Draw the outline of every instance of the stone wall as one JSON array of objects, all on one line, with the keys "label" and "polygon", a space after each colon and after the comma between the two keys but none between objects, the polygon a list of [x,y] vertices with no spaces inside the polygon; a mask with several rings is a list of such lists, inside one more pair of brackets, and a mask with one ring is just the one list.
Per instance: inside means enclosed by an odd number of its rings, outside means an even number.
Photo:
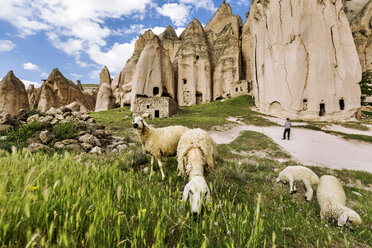
[{"label": "stone wall", "polygon": [[171,98],[169,97],[137,97],[135,100],[134,104],[133,113],[134,116],[138,116],[152,118],[164,118],[169,117],[174,114],[177,108],[176,102]]}]

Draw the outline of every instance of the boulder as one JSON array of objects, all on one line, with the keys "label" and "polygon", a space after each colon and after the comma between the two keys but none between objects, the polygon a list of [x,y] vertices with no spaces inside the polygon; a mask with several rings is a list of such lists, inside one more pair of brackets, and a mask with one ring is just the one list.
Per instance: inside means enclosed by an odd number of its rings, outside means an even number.
[{"label": "boulder", "polygon": [[39,114],[34,114],[36,115],[33,115],[29,117],[28,116],[27,123],[28,124],[35,122],[40,122],[40,118]]},{"label": "boulder", "polygon": [[136,70],[133,81],[135,82],[132,86],[132,101],[131,108],[133,109],[135,97],[139,96],[137,95],[151,97],[169,96],[175,100],[175,78],[173,69],[168,52],[161,46],[161,42],[157,36],[153,36],[155,37],[148,42],[143,50],[136,66]]},{"label": "boulder", "polygon": [[79,142],[84,143],[90,144],[94,146],[99,146],[101,145],[99,140],[97,138],[90,134],[86,134],[84,135],[79,137]]},{"label": "boulder", "polygon": [[18,122],[15,116],[11,115],[12,114],[6,113],[8,114],[0,115],[0,124],[5,124],[15,126]]},{"label": "boulder", "polygon": [[40,151],[53,151],[55,150],[43,144],[39,143],[34,143],[30,144],[27,148],[27,151],[30,153],[32,153]]},{"label": "boulder", "polygon": [[80,153],[81,152],[83,152],[83,148],[78,144],[68,144],[70,145],[66,145],[66,149],[67,148]]},{"label": "boulder", "polygon": [[99,155],[103,153],[103,152],[102,148],[101,148],[97,146],[95,146],[95,147],[91,149],[90,153],[92,154],[96,154]]},{"label": "boulder", "polygon": [[58,108],[69,104],[73,102],[77,102],[84,106],[86,109],[93,110],[95,105],[92,105],[92,101],[87,99],[86,97],[72,81],[64,77],[60,71],[56,67],[51,73],[48,78],[44,82],[41,87],[40,98],[38,105],[38,109],[43,112],[47,111],[53,107]]},{"label": "boulder", "polygon": [[15,76],[11,69],[4,78],[0,82],[0,113],[8,113],[16,115],[20,109],[29,110],[30,106],[29,104],[27,95],[24,84]]},{"label": "boulder", "polygon": [[212,93],[211,74],[212,70],[207,39],[203,28],[200,22],[195,18],[187,27],[180,36],[181,42],[181,46],[178,52],[178,80],[177,87],[178,91],[177,98],[179,106],[187,106],[209,102],[212,98]]},{"label": "boulder", "polygon": [[39,135],[39,137],[41,141],[43,144],[47,144],[51,142],[54,138],[54,136],[50,131],[44,130],[46,131],[41,131]]},{"label": "boulder", "polygon": [[285,0],[252,1],[248,19],[251,47],[250,55],[252,59],[251,68],[254,73],[253,80],[253,92],[257,108],[264,113],[291,119],[322,120],[341,120],[353,118],[359,109],[361,92],[358,84],[361,78],[361,67],[349,25],[343,7],[341,0],[301,0],[297,1]]},{"label": "boulder", "polygon": [[4,135],[5,134],[9,131],[13,129],[13,126],[8,124],[0,124],[0,135]]}]

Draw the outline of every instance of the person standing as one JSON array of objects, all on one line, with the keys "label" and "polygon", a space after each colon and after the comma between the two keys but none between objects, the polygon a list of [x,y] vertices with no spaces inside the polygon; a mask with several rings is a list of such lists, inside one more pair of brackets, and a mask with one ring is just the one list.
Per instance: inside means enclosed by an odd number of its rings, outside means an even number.
[{"label": "person standing", "polygon": [[284,141],[287,133],[288,140],[290,140],[290,133],[291,123],[289,119],[290,118],[287,118],[285,124],[285,129],[283,134],[283,138],[282,138]]}]

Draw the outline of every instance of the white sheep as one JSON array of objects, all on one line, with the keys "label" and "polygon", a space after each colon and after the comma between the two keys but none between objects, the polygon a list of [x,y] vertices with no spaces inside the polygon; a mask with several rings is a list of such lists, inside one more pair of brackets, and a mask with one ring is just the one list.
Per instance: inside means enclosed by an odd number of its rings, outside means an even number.
[{"label": "white sheep", "polygon": [[345,206],[346,200],[345,193],[342,186],[340,182],[336,177],[328,175],[323,175],[320,179],[320,181],[317,192],[317,199],[321,209],[320,213],[321,219],[326,221],[333,220],[338,220],[338,226],[342,226],[346,224],[346,228],[354,229],[362,223],[360,216],[353,210]]},{"label": "white sheep", "polygon": [[204,177],[206,175],[213,169],[217,156],[217,149],[216,144],[212,138],[208,134],[208,133],[200,129],[193,129],[185,132],[184,133],[181,138],[178,145],[177,152],[178,167],[179,175],[187,176],[189,177],[189,181],[185,187],[183,193],[183,200],[185,203],[189,197],[190,207],[191,205],[191,212],[195,215],[200,214],[202,207],[204,198],[207,206],[210,201],[210,191]]},{"label": "white sheep", "polygon": [[164,179],[165,175],[163,171],[163,166],[161,160],[162,157],[166,157],[175,156],[177,152],[177,147],[179,140],[181,136],[188,128],[183,126],[170,126],[162,128],[155,128],[151,127],[140,117],[136,117],[132,123],[134,128],[136,128],[143,147],[144,151],[152,155],[151,160],[151,165],[150,178],[153,174],[153,166],[155,158],[156,158],[162,175],[162,179]]},{"label": "white sheep", "polygon": [[278,177],[275,182],[279,182],[288,183],[289,181],[290,187],[290,194],[296,193],[297,191],[295,184],[294,186],[294,181],[301,181],[303,182],[305,186],[307,191],[306,190],[305,199],[310,202],[313,196],[313,187],[317,186],[319,183],[319,177],[310,169],[306,167],[302,166],[287,166],[285,169],[280,172]]}]

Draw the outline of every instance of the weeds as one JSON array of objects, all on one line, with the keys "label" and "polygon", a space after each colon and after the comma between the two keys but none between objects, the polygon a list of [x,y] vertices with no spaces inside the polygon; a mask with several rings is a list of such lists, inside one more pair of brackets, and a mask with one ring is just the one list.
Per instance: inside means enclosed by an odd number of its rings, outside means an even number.
[{"label": "weeds", "polygon": [[74,122],[67,122],[65,123],[59,123],[53,127],[52,131],[55,137],[59,139],[71,139],[76,137],[77,129],[77,124]]}]

